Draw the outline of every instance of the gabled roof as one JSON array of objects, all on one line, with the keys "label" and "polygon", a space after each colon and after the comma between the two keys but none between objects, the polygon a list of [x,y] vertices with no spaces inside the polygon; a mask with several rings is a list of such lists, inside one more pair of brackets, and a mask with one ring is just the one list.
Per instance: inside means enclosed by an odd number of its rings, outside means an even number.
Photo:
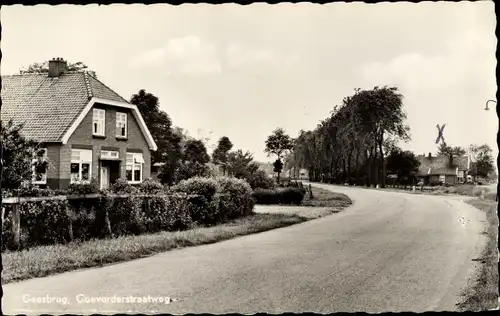
[{"label": "gabled roof", "polygon": [[21,131],[24,136],[42,142],[65,142],[80,122],[90,109],[93,104],[97,102],[131,109],[139,124],[152,150],[156,150],[156,146],[136,106],[129,103],[115,92],[87,72],[67,72],[55,78],[49,77],[46,73],[40,74],[29,74],[2,76],[2,86],[1,95],[2,99],[1,120],[6,121],[12,119],[16,123],[23,123],[24,127]]},{"label": "gabled roof", "polygon": [[422,176],[425,175],[456,175],[458,170],[467,170],[469,166],[469,161],[468,157],[453,157],[453,164],[457,167],[451,168],[449,166],[449,156],[435,156],[431,157],[425,156],[417,156],[417,158],[420,162],[419,170],[418,174]]}]

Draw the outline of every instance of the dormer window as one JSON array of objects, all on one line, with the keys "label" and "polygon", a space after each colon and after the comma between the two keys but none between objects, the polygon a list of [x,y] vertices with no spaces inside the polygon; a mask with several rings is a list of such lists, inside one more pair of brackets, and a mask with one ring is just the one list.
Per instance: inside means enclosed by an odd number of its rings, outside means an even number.
[{"label": "dormer window", "polygon": [[101,109],[93,109],[93,135],[98,136],[105,136],[105,110]]},{"label": "dormer window", "polygon": [[119,112],[117,112],[116,115],[116,137],[126,138],[127,136],[127,113]]}]

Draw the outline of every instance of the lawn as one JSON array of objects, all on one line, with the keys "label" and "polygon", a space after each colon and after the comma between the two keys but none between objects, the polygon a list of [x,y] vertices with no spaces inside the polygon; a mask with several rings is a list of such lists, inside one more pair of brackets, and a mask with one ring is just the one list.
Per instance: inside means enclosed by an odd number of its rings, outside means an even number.
[{"label": "lawn", "polygon": [[312,187],[313,199],[307,198],[303,201],[305,206],[318,206],[318,212],[310,212],[311,207],[298,207],[302,211],[291,213],[258,213],[223,224],[211,227],[205,227],[177,232],[165,232],[135,236],[127,236],[110,239],[93,240],[80,243],[76,242],[64,245],[41,246],[17,252],[6,251],[2,255],[4,267],[2,277],[2,283],[6,284],[12,282],[55,274],[82,268],[99,267],[109,264],[141,258],[174,249],[214,243],[245,235],[262,232],[299,223],[326,215],[331,214],[352,203],[347,196]]},{"label": "lawn", "polygon": [[497,307],[499,294],[498,291],[498,281],[499,277],[498,270],[497,244],[497,235],[498,225],[497,208],[498,204],[490,200],[473,199],[466,202],[485,212],[487,216],[487,228],[484,233],[488,237],[486,245],[480,258],[476,258],[481,267],[472,287],[463,293],[463,301],[457,306],[463,311],[480,311],[489,310]]}]

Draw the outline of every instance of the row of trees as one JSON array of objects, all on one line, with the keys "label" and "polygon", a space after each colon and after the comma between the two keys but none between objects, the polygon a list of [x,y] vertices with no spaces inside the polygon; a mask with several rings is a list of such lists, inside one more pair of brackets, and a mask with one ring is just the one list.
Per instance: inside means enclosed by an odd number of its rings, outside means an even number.
[{"label": "row of trees", "polygon": [[[413,152],[403,150],[396,145],[399,141],[407,142],[411,140],[410,129],[406,122],[406,114],[403,108],[403,97],[396,87],[384,86],[366,90],[356,89],[353,95],[344,98],[340,105],[335,106],[329,117],[321,121],[314,130],[300,132],[298,137],[291,141],[293,149],[290,154],[284,157],[286,168],[294,170],[301,168],[308,169],[310,180],[317,181],[343,183],[348,182],[360,185],[374,186],[376,185],[385,186],[388,174],[396,175],[399,182],[414,182],[420,163]],[[471,145],[468,149],[443,143],[438,146],[437,155],[446,155],[450,157],[450,167],[454,167],[453,158],[468,155],[472,162],[469,174],[475,176],[492,177],[494,173],[492,149],[487,145]],[[266,141],[266,146],[276,138],[276,132]],[[287,146],[281,147],[286,152]],[[283,157],[278,154],[278,160]]]},{"label": "row of trees", "polygon": [[[398,88],[384,86],[366,90],[356,89],[354,94],[343,99],[340,105],[335,106],[330,116],[319,123],[316,129],[309,131],[301,131],[295,142],[293,151],[288,160],[290,165],[308,169],[310,179],[314,181],[336,182],[340,183],[348,181],[369,186],[379,184],[385,186],[387,168],[392,165],[386,163],[386,156],[391,152],[401,152],[395,145],[399,140],[410,141],[410,129],[405,123],[406,115],[403,109],[403,96],[399,93]],[[407,173],[399,170],[391,170],[391,173],[402,174]]]}]

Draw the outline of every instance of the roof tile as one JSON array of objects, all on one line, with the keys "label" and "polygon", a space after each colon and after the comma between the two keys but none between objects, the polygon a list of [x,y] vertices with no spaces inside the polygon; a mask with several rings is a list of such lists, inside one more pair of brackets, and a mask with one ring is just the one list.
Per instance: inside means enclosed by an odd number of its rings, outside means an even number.
[{"label": "roof tile", "polygon": [[115,101],[128,102],[98,80],[85,72],[71,72],[64,74],[57,78],[51,78],[44,74],[30,74],[2,76],[2,88],[1,92],[2,100],[1,118],[4,122],[12,118],[15,123],[25,123],[21,131],[24,136],[43,142],[59,142],[71,125],[88,103],[92,97],[96,97]]}]

